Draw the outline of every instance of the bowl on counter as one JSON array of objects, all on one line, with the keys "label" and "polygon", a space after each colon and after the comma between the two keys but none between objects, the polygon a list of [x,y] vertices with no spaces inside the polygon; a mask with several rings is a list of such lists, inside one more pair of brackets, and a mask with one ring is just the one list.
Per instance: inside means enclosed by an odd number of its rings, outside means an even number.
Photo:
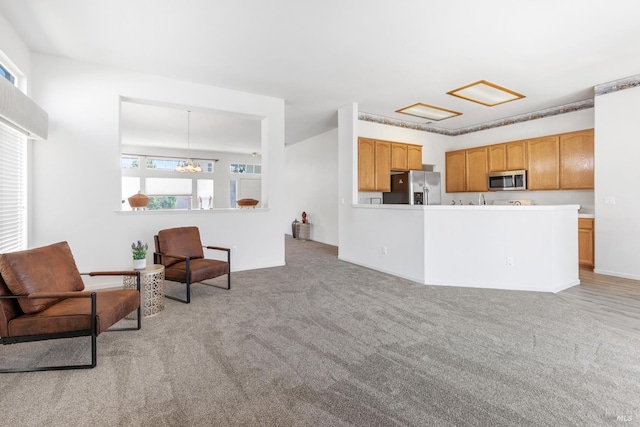
[{"label": "bowl on counter", "polygon": [[246,207],[251,207],[255,208],[255,206],[260,202],[257,200],[249,198],[244,198],[246,199],[241,199],[236,201],[237,205],[241,208]]}]

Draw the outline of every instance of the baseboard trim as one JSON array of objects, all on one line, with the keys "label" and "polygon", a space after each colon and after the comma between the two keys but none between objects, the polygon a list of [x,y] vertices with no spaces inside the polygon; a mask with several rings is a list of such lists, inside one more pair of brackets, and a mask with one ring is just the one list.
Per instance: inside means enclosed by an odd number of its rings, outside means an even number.
[{"label": "baseboard trim", "polygon": [[634,280],[640,280],[640,276],[638,275],[627,274],[618,272],[594,268],[593,272],[599,274],[605,275],[622,278]]}]

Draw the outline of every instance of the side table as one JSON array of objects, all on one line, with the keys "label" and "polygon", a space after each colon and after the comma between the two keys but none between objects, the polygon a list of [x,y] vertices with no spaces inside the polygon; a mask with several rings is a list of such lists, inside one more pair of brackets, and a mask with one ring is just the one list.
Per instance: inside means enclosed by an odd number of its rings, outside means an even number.
[{"label": "side table", "polygon": [[[163,265],[159,264],[152,264],[140,271],[141,289],[141,305],[143,318],[153,316],[161,312],[164,308],[164,286],[165,269]],[[123,284],[125,289],[136,289],[136,276],[123,276]]]}]

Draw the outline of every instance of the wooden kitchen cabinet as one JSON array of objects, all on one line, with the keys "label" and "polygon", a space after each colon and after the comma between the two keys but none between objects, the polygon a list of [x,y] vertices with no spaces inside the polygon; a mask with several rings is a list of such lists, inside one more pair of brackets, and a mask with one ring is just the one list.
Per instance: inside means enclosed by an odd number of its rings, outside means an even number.
[{"label": "wooden kitchen cabinet", "polygon": [[391,181],[390,177],[391,169],[391,143],[383,141],[375,141],[375,191],[387,192],[391,191],[390,183]]},{"label": "wooden kitchen cabinet", "polygon": [[462,192],[466,191],[466,150],[449,151],[445,153],[445,159],[446,191],[447,193],[456,192]]},{"label": "wooden kitchen cabinet", "polygon": [[559,154],[559,135],[555,135],[532,139],[527,141],[528,185],[528,190],[554,190],[559,189],[559,167],[560,163]]},{"label": "wooden kitchen cabinet", "polygon": [[578,252],[579,264],[585,266],[594,267],[595,263],[594,248],[594,220],[587,218],[578,218]]},{"label": "wooden kitchen cabinet", "polygon": [[364,138],[358,138],[358,187],[359,191],[375,191],[375,140]]},{"label": "wooden kitchen cabinet", "polygon": [[391,152],[391,143],[386,141],[379,141],[367,138],[358,138],[358,191],[381,191],[386,192],[390,191]]},{"label": "wooden kitchen cabinet", "polygon": [[520,170],[527,169],[527,141],[513,141],[505,144],[506,158],[506,170]]},{"label": "wooden kitchen cabinet", "polygon": [[507,170],[506,151],[506,144],[496,144],[488,147],[488,172],[498,172]]},{"label": "wooden kitchen cabinet", "polygon": [[482,192],[488,190],[487,165],[487,159],[488,147],[477,147],[479,148],[467,149],[466,152],[466,166],[465,170],[466,174],[466,191],[471,192]]},{"label": "wooden kitchen cabinet", "polygon": [[594,189],[594,134],[593,129],[589,129],[560,135],[560,189]]},{"label": "wooden kitchen cabinet", "polygon": [[400,171],[404,171],[408,170],[408,148],[407,144],[397,143],[391,143],[391,170]]},{"label": "wooden kitchen cabinet", "polygon": [[409,144],[408,143],[407,148],[408,170],[422,170],[422,146]]}]

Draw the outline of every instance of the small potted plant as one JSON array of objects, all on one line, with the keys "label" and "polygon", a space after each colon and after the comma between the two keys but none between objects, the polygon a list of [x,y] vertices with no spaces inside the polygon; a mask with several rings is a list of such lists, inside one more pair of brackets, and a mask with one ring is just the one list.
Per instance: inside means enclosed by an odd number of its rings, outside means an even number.
[{"label": "small potted plant", "polygon": [[148,244],[142,244],[140,240],[131,244],[131,246],[133,258],[133,265],[134,269],[138,270],[142,270],[146,268],[146,256],[148,248]]}]

